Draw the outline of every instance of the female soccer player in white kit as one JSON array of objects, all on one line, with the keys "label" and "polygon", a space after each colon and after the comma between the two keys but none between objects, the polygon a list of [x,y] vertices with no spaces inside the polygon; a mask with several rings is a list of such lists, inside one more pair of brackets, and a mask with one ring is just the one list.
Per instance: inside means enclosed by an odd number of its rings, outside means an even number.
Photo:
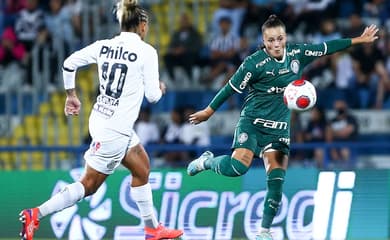
[{"label": "female soccer player in white kit", "polygon": [[78,115],[81,105],[75,91],[75,80],[77,68],[94,63],[98,64],[99,84],[100,93],[92,109],[89,120],[89,128],[92,142],[84,157],[86,161],[85,172],[80,181],[68,185],[60,192],[36,208],[26,209],[21,212],[22,229],[21,234],[22,239],[33,240],[34,231],[39,227],[39,219],[50,214],[71,206],[81,199],[95,193],[108,176],[113,173],[116,167],[121,163],[130,170],[132,175],[131,190],[131,197],[136,202],[145,225],[145,240],[177,238],[184,233],[180,230],[171,230],[158,223],[153,208],[152,191],[148,180],[150,168],[148,156],[133,128],[134,124],[138,116],[144,95],[149,102],[156,103],[165,91],[165,85],[159,81],[157,52],[151,45],[147,44],[143,40],[148,31],[148,14],[138,5],[136,0],[122,0],[117,7],[117,17],[120,23],[121,34],[111,39],[97,41],[74,53],[65,60],[63,66],[63,77],[67,96],[65,104],[65,115]]}]

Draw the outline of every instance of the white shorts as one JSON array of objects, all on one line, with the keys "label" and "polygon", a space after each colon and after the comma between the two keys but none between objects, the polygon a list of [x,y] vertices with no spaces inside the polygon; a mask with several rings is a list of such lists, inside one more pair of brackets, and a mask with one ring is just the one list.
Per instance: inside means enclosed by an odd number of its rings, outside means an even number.
[{"label": "white shorts", "polygon": [[93,137],[89,149],[85,152],[84,157],[88,165],[97,171],[108,175],[112,174],[122,161],[129,148],[130,149],[140,143],[139,137],[137,135],[133,130],[131,136],[129,136],[114,132],[109,133],[112,137],[108,140],[101,140],[96,136]]}]

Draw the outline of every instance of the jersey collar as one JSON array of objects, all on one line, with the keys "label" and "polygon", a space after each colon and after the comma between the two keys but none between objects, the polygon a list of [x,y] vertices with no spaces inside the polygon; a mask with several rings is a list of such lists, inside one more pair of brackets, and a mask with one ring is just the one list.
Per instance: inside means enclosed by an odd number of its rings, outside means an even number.
[{"label": "jersey collar", "polygon": [[283,63],[285,61],[286,57],[286,55],[287,47],[284,48],[283,58],[281,60],[277,60],[277,59],[269,55],[267,51],[266,52],[266,48],[263,48],[263,50],[266,54],[272,58],[277,62],[279,63]]},{"label": "jersey collar", "polygon": [[121,32],[119,36],[121,38],[130,38],[128,37],[132,38],[136,38],[141,40],[141,38],[137,33],[131,32]]}]

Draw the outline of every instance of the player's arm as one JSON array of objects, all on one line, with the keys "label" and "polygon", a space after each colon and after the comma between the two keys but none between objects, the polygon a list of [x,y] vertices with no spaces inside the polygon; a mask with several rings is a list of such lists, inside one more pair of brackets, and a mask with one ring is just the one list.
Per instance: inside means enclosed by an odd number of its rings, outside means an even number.
[{"label": "player's arm", "polygon": [[235,93],[241,93],[246,87],[248,83],[251,79],[253,75],[248,69],[248,64],[245,60],[236,72],[231,78],[227,84],[221,89],[218,92],[206,108],[195,113],[190,115],[189,119],[190,123],[195,124],[208,120],[214,113],[229,97]]},{"label": "player's arm", "polygon": [[94,43],[80,50],[75,52],[65,59],[62,70],[63,70],[63,76],[64,86],[66,93],[67,97],[66,98],[64,111],[65,115],[78,115],[80,110],[81,104],[77,96],[75,88],[75,84],[76,72],[79,67],[87,65],[96,62],[96,52],[98,51],[96,43]]},{"label": "player's arm", "polygon": [[163,90],[165,93],[165,84],[159,81],[159,74],[158,57],[157,53],[155,49],[153,49],[149,51],[145,51],[145,54],[149,54],[146,58],[146,64],[144,67],[144,75],[145,95],[146,99],[151,103],[155,103],[158,102],[161,97],[163,93]]},{"label": "player's arm", "polygon": [[366,27],[364,31],[360,36],[352,38],[337,39],[328,41],[318,44],[306,44],[302,45],[301,49],[303,53],[302,54],[301,60],[304,66],[311,62],[315,59],[322,56],[332,54],[346,49],[354,45],[365,43],[370,43],[376,40],[379,37],[375,34],[379,31],[375,24],[370,26]]},{"label": "player's arm", "polygon": [[208,106],[204,109],[194,113],[189,116],[189,119],[190,123],[195,124],[199,124],[200,122],[207,121],[222,104],[235,92],[228,82],[222,89],[220,89]]}]

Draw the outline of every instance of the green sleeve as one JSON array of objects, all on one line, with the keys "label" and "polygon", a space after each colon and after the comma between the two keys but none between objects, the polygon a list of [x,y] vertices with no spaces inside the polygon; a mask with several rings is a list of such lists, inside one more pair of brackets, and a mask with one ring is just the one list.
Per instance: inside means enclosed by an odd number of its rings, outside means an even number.
[{"label": "green sleeve", "polygon": [[300,46],[302,53],[300,57],[301,63],[303,67],[308,65],[310,63],[316,59],[325,55],[329,55],[334,53],[338,51],[344,50],[352,45],[352,43],[351,39],[339,39],[335,40],[332,40],[316,44],[301,44]]},{"label": "green sleeve", "polygon": [[209,105],[215,112],[233,93],[235,92],[228,82],[223,88],[219,90],[219,91],[210,103]]},{"label": "green sleeve", "polygon": [[340,39],[327,41],[325,42],[327,46],[327,50],[326,54],[332,54],[339,51],[343,50],[351,46],[352,44],[352,43],[351,39],[347,38],[348,39]]}]

